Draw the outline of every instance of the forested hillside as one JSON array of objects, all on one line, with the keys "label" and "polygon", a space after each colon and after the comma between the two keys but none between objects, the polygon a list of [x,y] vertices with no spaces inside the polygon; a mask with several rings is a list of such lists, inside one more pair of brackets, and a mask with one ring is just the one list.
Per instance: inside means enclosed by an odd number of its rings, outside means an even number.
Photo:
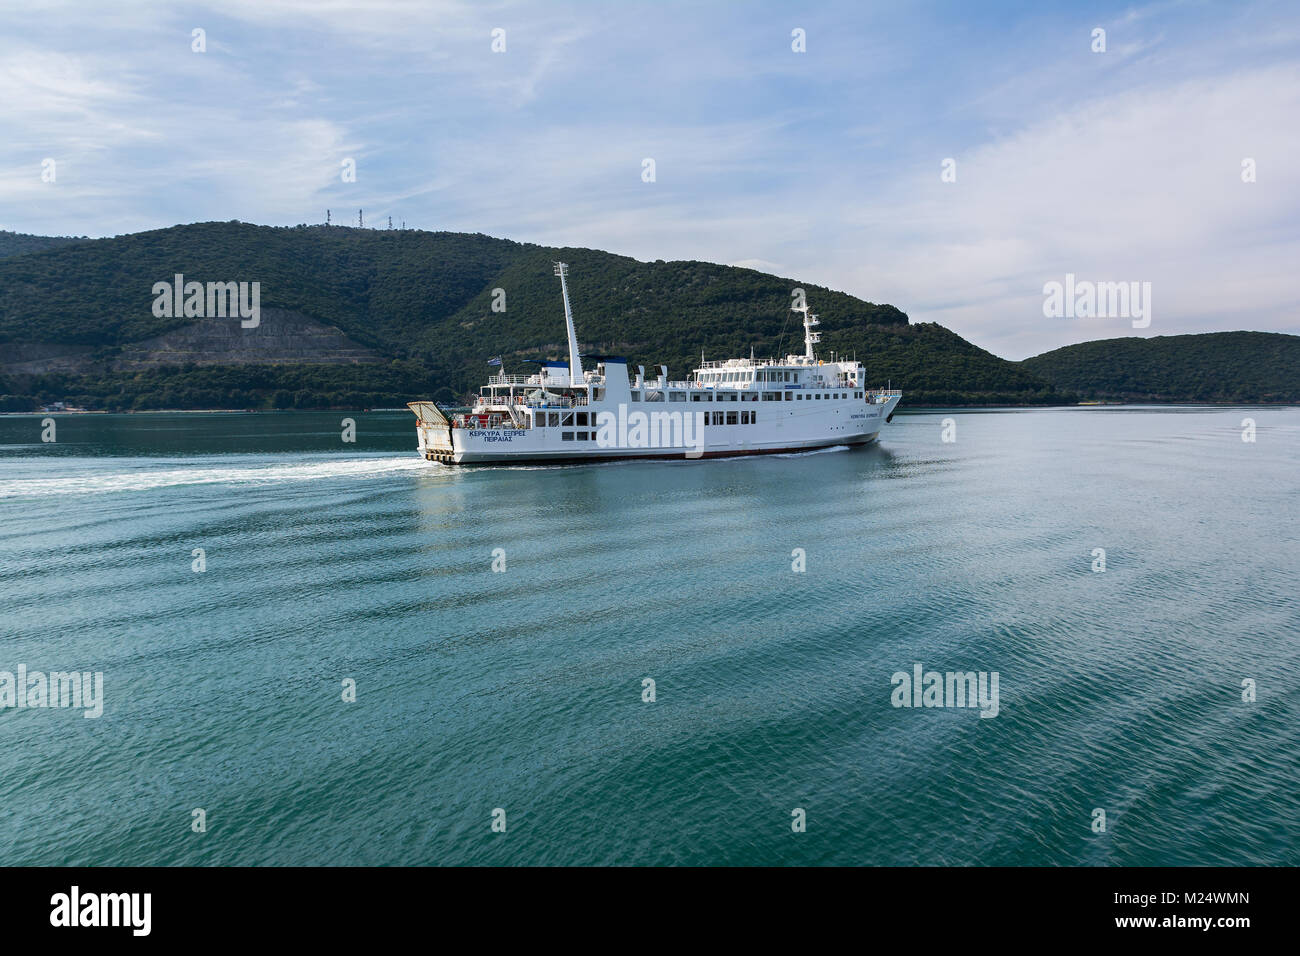
[{"label": "forested hillside", "polygon": [[[823,324],[823,353],[855,354],[869,368],[869,380],[905,389],[908,404],[1050,403],[1068,399],[1027,368],[1002,360],[934,324],[911,325],[902,310],[788,278],[706,262],[645,262],[596,250],[542,247],[474,234],[316,226],[277,228],[233,222],[195,224],[72,244],[0,259],[0,409],[20,410],[59,400],[91,408],[314,407],[397,405],[422,396],[452,402],[482,383],[488,357],[502,355],[511,372],[565,353],[563,313],[553,260],[570,264],[570,293],[583,351],[624,354],[635,364],[669,364],[672,377],[685,377],[698,359],[802,352],[801,321],[790,309],[792,289],[802,287]],[[239,320],[154,315],[152,286],[179,274],[193,282],[259,282],[262,309],[283,310],[287,321],[215,341],[199,324]],[[314,343],[335,342],[333,351],[317,344],[294,348],[287,336],[304,329]]]},{"label": "forested hillside", "polygon": [[1236,402],[1253,403],[1300,402],[1300,336],[1250,331],[1225,332],[1145,338],[1131,337],[1092,341],[1061,348],[1024,360],[1020,365],[1061,389],[1075,391],[1091,399],[1142,402]]}]

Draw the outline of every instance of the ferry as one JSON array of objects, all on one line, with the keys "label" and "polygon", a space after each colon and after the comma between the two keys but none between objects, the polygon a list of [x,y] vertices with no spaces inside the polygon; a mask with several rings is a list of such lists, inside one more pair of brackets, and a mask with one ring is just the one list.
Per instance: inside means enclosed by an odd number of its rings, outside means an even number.
[{"label": "ferry", "polygon": [[780,360],[732,359],[700,363],[687,381],[670,381],[664,364],[647,377],[645,365],[630,369],[625,358],[589,355],[586,369],[579,351],[567,287],[568,265],[557,262],[568,340],[568,361],[544,361],[535,375],[491,374],[468,413],[447,415],[432,400],[407,403],[417,418],[418,449],[426,460],[455,465],[554,463],[631,458],[708,458],[795,452],[838,446],[863,446],[876,440],[901,399],[901,390],[867,387],[863,366],[857,361],[822,361],[816,355],[819,321],[804,302],[791,307],[803,316],[805,351]]}]

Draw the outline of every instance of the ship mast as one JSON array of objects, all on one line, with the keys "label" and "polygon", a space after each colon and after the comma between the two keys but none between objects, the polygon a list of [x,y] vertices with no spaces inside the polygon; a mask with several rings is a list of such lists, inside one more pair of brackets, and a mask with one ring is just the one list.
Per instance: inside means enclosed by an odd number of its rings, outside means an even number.
[{"label": "ship mast", "polygon": [[574,386],[582,384],[583,380],[583,375],[573,319],[568,296],[566,279],[568,266],[562,262],[555,262],[554,267],[554,274],[560,277],[565,315],[568,340],[570,375],[570,384]]},{"label": "ship mast", "polygon": [[811,362],[815,360],[815,354],[814,345],[820,342],[820,332],[814,331],[813,327],[820,324],[819,320],[815,314],[810,314],[806,302],[801,306],[792,306],[792,311],[801,312],[804,318],[805,338],[805,356]]}]

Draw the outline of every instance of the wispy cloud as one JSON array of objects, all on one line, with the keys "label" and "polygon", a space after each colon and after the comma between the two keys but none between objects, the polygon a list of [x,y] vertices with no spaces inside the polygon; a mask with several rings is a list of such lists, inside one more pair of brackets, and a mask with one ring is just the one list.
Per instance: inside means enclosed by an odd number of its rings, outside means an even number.
[{"label": "wispy cloud", "polygon": [[[916,320],[938,320],[993,351],[1017,357],[1081,339],[1136,333],[1124,323],[1043,318],[1041,285],[1064,274],[1154,283],[1153,335],[1224,328],[1300,330],[1290,276],[1300,248],[1300,159],[1294,119],[1300,106],[1300,13],[1265,1],[1226,8],[1179,2],[973,9],[953,5],[865,7],[845,1],[797,11],[776,3],[736,5],[300,0],[236,0],[178,8],[131,0],[105,7],[71,0],[33,0],[0,15],[0,227],[40,233],[111,234],[179,222],[234,218],[278,224],[350,218],[363,206],[371,223],[390,215],[413,226],[481,231],[527,241],[603,248],[644,258],[699,258],[766,268],[901,306]],[[1239,164],[1248,156],[1258,163],[1258,182],[1242,183]],[[1107,53],[1090,51],[1093,28],[1107,29]],[[57,183],[41,182],[43,158],[58,160]],[[940,162],[956,159],[957,182],[940,182]],[[190,51],[193,28],[206,29],[207,53]],[[506,30],[506,53],[491,52],[494,28]],[[795,27],[807,34],[807,53],[790,49]],[[358,164],[355,183],[339,176],[345,158]],[[655,182],[641,180],[644,158],[655,159]]]}]

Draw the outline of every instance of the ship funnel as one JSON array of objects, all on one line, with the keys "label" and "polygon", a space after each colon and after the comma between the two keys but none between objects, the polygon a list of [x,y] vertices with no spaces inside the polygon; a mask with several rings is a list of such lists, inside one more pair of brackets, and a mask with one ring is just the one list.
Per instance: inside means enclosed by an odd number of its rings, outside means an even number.
[{"label": "ship funnel", "polygon": [[554,274],[560,277],[567,332],[569,353],[570,383],[575,386],[583,383],[583,375],[581,363],[576,337],[575,328],[567,292],[567,285],[566,281],[568,266],[562,262],[555,262],[554,267]]}]

